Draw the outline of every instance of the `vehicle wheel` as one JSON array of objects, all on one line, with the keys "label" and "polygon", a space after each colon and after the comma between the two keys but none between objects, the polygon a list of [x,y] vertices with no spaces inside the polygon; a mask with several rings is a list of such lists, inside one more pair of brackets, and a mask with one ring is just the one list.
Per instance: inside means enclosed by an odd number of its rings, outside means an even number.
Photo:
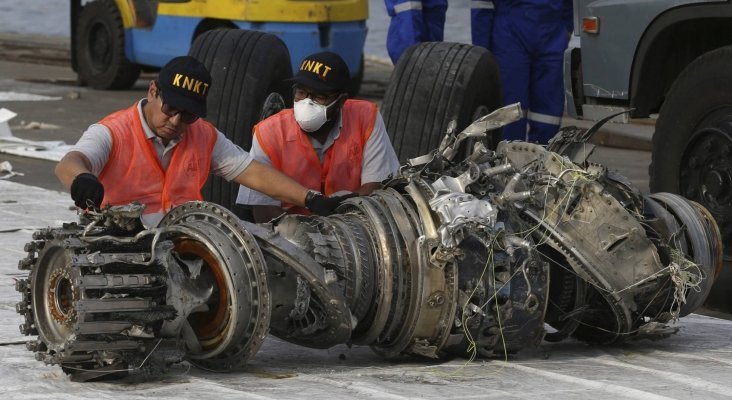
[{"label": "vehicle wheel", "polygon": [[[732,71],[728,68],[732,60],[732,45],[706,53],[688,65],[672,85],[662,106],[653,139],[652,163],[649,168],[651,192],[665,191],[680,194],[687,198],[700,203],[711,212],[719,227],[725,248],[725,258],[729,257],[732,246],[732,92],[719,89],[732,86]],[[719,280],[715,286],[727,286],[732,283]],[[732,304],[713,306],[732,309]]]},{"label": "vehicle wheel", "polygon": [[[292,105],[292,92],[289,84],[283,81],[292,76],[289,53],[285,44],[274,35],[256,31],[225,29],[218,29],[203,33],[194,42],[188,54],[198,59],[206,66],[213,78],[207,101],[208,111],[207,119],[236,144],[247,150],[251,147],[253,127],[259,120],[264,102],[270,93],[277,92],[283,97],[288,105]],[[234,204],[239,188],[238,184],[227,182],[221,178],[211,176],[203,189],[204,198],[230,209]]]},{"label": "vehicle wheel", "polygon": [[362,53],[360,62],[359,67],[360,68],[356,73],[351,79],[349,86],[347,90],[351,98],[355,97],[359,94],[361,86],[364,76],[365,63],[364,54]]},{"label": "vehicle wheel", "polygon": [[[501,87],[498,67],[492,54],[486,49],[465,44],[438,42],[429,42],[412,46],[401,56],[393,72],[384,97],[382,113],[395,150],[401,162],[425,154],[438,147],[450,121],[456,120],[458,133],[481,115],[485,115],[501,106]],[[500,130],[490,132],[485,144],[494,149],[500,139]]]},{"label": "vehicle wheel", "polygon": [[77,27],[75,48],[80,80],[97,89],[126,89],[131,87],[136,81],[140,74],[140,67],[136,64],[131,63],[125,56],[125,33],[120,12],[113,0],[97,0],[85,5],[80,13]]},{"label": "vehicle wheel", "polygon": [[721,244],[715,243],[715,238],[718,237],[713,221],[709,221],[705,214],[705,209],[697,204],[678,195],[662,192],[651,194],[650,198],[657,202],[671,213],[682,228],[682,232],[679,232],[679,239],[672,240],[672,243],[684,241],[686,245],[686,252],[681,248],[674,248],[678,255],[672,256],[672,261],[676,262],[684,272],[688,271],[690,277],[685,280],[684,284],[695,283],[685,290],[685,303],[680,305],[680,318],[694,311],[702,305],[707,297],[721,264]]}]

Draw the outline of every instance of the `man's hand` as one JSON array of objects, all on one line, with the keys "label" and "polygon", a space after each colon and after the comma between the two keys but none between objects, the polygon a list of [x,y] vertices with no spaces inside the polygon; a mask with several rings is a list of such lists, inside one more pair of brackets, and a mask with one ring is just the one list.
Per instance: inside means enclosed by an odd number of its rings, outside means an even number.
[{"label": "man's hand", "polygon": [[74,201],[76,206],[80,208],[85,209],[91,206],[95,207],[99,207],[104,197],[104,188],[102,184],[95,175],[88,173],[82,173],[75,177],[70,188],[71,196]]},{"label": "man's hand", "polygon": [[314,192],[310,192],[306,198],[305,205],[312,213],[322,216],[328,216],[346,199],[358,196],[358,193],[351,193],[341,196],[327,197],[320,193]]}]

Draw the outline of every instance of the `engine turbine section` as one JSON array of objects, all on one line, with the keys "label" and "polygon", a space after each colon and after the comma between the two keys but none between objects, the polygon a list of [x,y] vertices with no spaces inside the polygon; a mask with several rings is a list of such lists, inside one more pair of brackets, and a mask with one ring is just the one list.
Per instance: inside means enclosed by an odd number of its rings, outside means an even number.
[{"label": "engine turbine section", "polygon": [[[522,142],[501,142],[493,152],[479,142],[485,132],[517,119],[521,111],[515,104],[483,117],[457,135],[450,131],[436,151],[409,161],[396,176],[371,195],[347,200],[329,217],[287,215],[262,226],[243,221],[214,203],[190,202],[171,210],[155,229],[144,229],[137,223],[143,207],[135,205],[111,207],[82,215],[83,222],[39,230],[25,247],[29,255],[18,264],[30,274],[15,286],[22,296],[16,310],[25,317],[20,331],[38,337],[27,345],[39,361],[59,365],[76,380],[90,380],[117,376],[140,370],[156,371],[183,360],[210,370],[224,371],[243,367],[258,350],[268,332],[290,342],[307,347],[326,348],[343,343],[366,345],[385,358],[406,354],[435,358],[447,355],[499,357],[538,345],[542,340],[559,341],[571,336],[588,342],[609,343],[641,337],[661,338],[677,331],[666,323],[694,311],[704,300],[721,263],[721,236],[709,213],[699,205],[671,193],[642,196],[626,179],[586,160],[592,148],[586,144],[587,131],[563,129],[548,147]],[[468,139],[477,142],[467,160],[452,160]]]}]

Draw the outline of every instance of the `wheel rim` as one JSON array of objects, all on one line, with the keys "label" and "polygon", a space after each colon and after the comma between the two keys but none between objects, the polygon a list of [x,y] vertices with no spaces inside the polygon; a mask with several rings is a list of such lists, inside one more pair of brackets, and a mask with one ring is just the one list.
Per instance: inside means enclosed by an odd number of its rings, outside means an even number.
[{"label": "wheel rim", "polygon": [[[683,228],[681,232],[685,237],[687,248],[681,254],[684,259],[677,259],[678,263],[683,264],[688,260],[697,266],[688,265],[684,268],[691,267],[690,272],[700,274],[701,279],[698,286],[686,290],[686,302],[679,308],[679,316],[682,317],[694,311],[702,305],[708,294],[720,263],[720,255],[719,246],[716,241],[716,232],[708,223],[707,217],[695,203],[677,194],[660,192],[651,195],[650,198],[658,202],[670,212],[677,221],[678,225]],[[675,249],[681,251],[680,247]]]},{"label": "wheel rim", "polygon": [[37,282],[33,285],[42,289],[33,292],[34,313],[39,336],[46,343],[50,350],[60,351],[66,342],[73,336],[73,324],[76,318],[76,313],[74,309],[74,301],[79,300],[79,294],[73,284],[74,271],[70,266],[68,254],[61,246],[52,246],[38,261],[38,270],[34,271],[33,278]]},{"label": "wheel rim", "polygon": [[107,66],[111,64],[112,52],[112,33],[107,25],[102,20],[93,22],[90,27],[87,46],[88,55],[91,65],[95,72],[99,72],[105,70]]},{"label": "wheel rim", "polygon": [[50,311],[55,319],[60,322],[66,322],[70,320],[73,312],[72,306],[74,295],[72,284],[69,275],[62,271],[56,271],[52,274],[48,288],[49,303],[51,307]]},{"label": "wheel rim", "polygon": [[269,328],[270,307],[269,292],[267,285],[264,258],[250,233],[242,227],[235,215],[219,205],[202,202],[188,202],[169,211],[157,227],[166,228],[173,239],[179,257],[198,259],[204,261],[198,278],[201,288],[212,284],[214,290],[208,303],[209,310],[190,313],[188,321],[201,347],[200,351],[190,351],[185,355],[192,363],[211,370],[224,371],[241,366],[259,350]]},{"label": "wheel rim", "polygon": [[232,301],[224,270],[215,256],[199,241],[185,239],[176,243],[175,249],[181,257],[191,256],[202,259],[204,263],[201,276],[213,282],[214,286],[213,302],[209,302],[209,310],[191,314],[188,319],[204,351],[215,349],[227,341],[227,334],[231,328],[233,317],[230,312]]},{"label": "wheel rim", "polygon": [[[732,235],[732,107],[725,107],[711,113],[699,126],[700,127],[693,135],[682,157],[680,175],[679,179],[681,192],[685,197],[700,203],[709,210],[718,224],[724,243],[729,243]],[[730,255],[729,250],[725,250],[726,255]]]}]

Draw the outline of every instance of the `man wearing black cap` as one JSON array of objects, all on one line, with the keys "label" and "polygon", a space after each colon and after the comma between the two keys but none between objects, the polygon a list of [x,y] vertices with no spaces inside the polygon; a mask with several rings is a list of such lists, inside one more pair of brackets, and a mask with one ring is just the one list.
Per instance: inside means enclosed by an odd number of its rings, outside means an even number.
[{"label": "man wearing black cap", "polygon": [[[300,64],[299,71],[293,79],[294,108],[284,110],[255,125],[251,154],[256,160],[274,167],[312,190],[311,195],[324,193],[327,197],[352,192],[365,195],[380,187],[380,183],[399,170],[398,160],[387,135],[384,123],[374,103],[360,100],[347,100],[350,75],[347,65],[339,55],[331,52],[321,52],[306,57]],[[241,187],[237,199],[238,204],[252,205],[255,222],[267,221],[286,211],[290,213],[307,214],[308,210],[288,202],[281,202],[259,192],[254,188]]]},{"label": "man wearing black cap", "polygon": [[62,184],[69,188],[76,205],[81,208],[97,207],[108,204],[121,205],[136,201],[145,205],[144,224],[149,227],[155,226],[165,213],[173,207],[190,200],[202,200],[201,190],[210,172],[257,190],[284,201],[307,207],[317,214],[329,214],[342,199],[313,194],[297,182],[276,170],[254,160],[251,155],[234,144],[211,124],[199,118],[206,116],[206,99],[211,83],[211,78],[204,65],[191,56],[176,57],[162,68],[157,79],[150,82],[146,98],[127,109],[118,111],[90,126],[77,143],[60,161],[55,171]]}]

